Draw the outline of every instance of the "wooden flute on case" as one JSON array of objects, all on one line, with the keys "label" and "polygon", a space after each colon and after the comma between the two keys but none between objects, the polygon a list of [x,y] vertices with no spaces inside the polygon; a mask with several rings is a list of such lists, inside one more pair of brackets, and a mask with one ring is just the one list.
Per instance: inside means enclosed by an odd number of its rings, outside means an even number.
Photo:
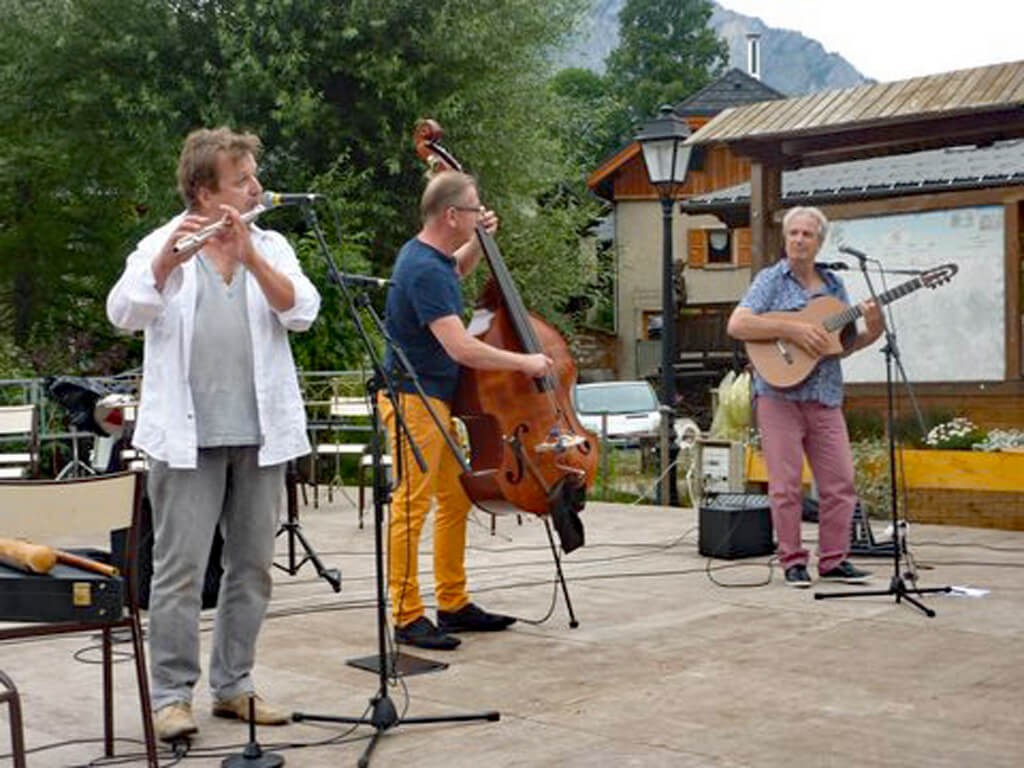
[{"label": "wooden flute on case", "polygon": [[111,577],[117,576],[119,571],[113,566],[44,545],[21,540],[0,537],[0,563],[26,572],[44,574],[49,573],[58,562]]}]

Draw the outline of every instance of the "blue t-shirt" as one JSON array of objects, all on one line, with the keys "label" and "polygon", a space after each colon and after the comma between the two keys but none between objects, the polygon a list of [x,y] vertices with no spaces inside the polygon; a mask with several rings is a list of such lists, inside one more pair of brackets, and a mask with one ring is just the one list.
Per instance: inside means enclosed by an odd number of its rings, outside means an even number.
[{"label": "blue t-shirt", "polygon": [[[387,296],[385,325],[389,335],[402,348],[427,395],[449,402],[453,400],[458,380],[459,366],[445,351],[428,326],[434,320],[450,315],[462,316],[463,304],[460,282],[455,260],[414,237],[406,243],[399,252]],[[415,392],[412,382],[401,379],[390,347],[385,356],[385,365],[396,377],[396,387],[403,392]]]},{"label": "blue t-shirt", "polygon": [[[816,267],[824,283],[824,289],[811,293],[806,291],[793,274],[787,259],[783,259],[775,264],[759,271],[739,305],[750,309],[756,314],[773,311],[799,310],[806,306],[810,299],[823,295],[830,295],[849,305],[850,300],[844,285],[834,273],[821,267]],[[767,395],[795,401],[816,401],[830,407],[838,407],[843,402],[843,385],[840,359],[836,357],[829,357],[820,361],[811,374],[803,383],[792,389],[781,390],[770,386],[755,371],[754,390],[757,396]]]}]

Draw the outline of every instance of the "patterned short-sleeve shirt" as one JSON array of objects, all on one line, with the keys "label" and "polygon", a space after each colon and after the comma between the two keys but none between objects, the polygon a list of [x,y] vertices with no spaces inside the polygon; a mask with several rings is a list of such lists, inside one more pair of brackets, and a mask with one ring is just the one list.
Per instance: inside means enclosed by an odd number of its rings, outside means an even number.
[{"label": "patterned short-sleeve shirt", "polygon": [[[823,288],[813,292],[807,292],[794,275],[786,258],[772,266],[765,268],[758,273],[739,305],[748,308],[756,314],[772,311],[798,310],[804,308],[810,300],[818,296],[829,295],[849,304],[850,300],[842,281],[832,272],[822,267],[817,267],[824,284]],[[827,357],[820,362],[807,380],[795,388],[783,390],[770,386],[756,371],[754,377],[754,389],[757,396],[765,395],[796,401],[816,401],[830,407],[839,407],[843,400],[843,384],[840,360],[836,357]]]}]

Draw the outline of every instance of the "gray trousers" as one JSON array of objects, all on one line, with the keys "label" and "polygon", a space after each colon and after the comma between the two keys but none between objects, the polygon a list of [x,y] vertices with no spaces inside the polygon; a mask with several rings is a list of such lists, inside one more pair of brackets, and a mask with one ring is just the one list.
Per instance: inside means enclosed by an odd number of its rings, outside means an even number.
[{"label": "gray trousers", "polygon": [[149,615],[149,637],[153,711],[175,702],[191,703],[194,687],[200,675],[199,621],[202,587],[215,528],[219,526],[223,539],[223,574],[220,586],[209,670],[209,685],[215,700],[227,699],[255,690],[251,678],[257,636],[271,596],[271,567],[284,483],[284,465],[258,467],[256,446],[199,449],[196,470],[171,469],[166,463],[152,460],[147,488],[153,511],[154,548]]}]

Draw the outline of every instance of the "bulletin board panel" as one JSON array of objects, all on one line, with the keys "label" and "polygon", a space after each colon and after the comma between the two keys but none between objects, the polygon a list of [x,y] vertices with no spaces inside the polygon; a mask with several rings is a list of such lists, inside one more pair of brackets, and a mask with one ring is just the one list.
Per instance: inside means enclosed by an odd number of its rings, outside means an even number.
[{"label": "bulletin board panel", "polygon": [[[1005,377],[1005,336],[1004,209],[1000,206],[982,206],[834,221],[818,259],[822,261],[845,261],[852,270],[839,273],[854,303],[871,297],[856,259],[837,251],[840,245],[848,245],[880,261],[885,268],[928,269],[952,262],[960,269],[950,282],[933,289],[923,288],[898,299],[888,305],[903,365],[911,382],[1003,381]],[[848,382],[865,383],[885,382],[883,339],[843,360],[844,379]],[[907,275],[886,275],[873,271],[869,273],[877,294],[915,278]]]}]

